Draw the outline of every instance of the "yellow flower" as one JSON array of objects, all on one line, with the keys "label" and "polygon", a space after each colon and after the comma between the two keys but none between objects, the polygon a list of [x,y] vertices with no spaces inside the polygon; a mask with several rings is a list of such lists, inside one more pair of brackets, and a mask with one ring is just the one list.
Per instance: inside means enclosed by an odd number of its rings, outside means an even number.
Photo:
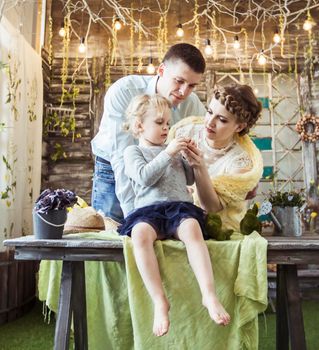
[{"label": "yellow flower", "polygon": [[317,214],[318,216],[317,212],[312,212],[310,215],[312,219],[316,218]]},{"label": "yellow flower", "polygon": [[78,207],[83,208],[88,207],[88,205],[81,197],[77,196],[77,204],[76,204],[72,207],[67,208],[68,213],[69,212],[72,211],[73,207]]}]

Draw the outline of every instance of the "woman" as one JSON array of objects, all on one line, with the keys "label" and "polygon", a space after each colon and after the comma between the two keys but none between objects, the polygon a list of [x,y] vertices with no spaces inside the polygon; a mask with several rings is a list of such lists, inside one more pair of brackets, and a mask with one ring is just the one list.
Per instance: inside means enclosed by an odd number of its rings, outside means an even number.
[{"label": "woman", "polygon": [[239,231],[239,224],[246,211],[246,202],[247,194],[256,187],[263,171],[263,164],[261,155],[259,151],[247,135],[250,128],[254,126],[260,115],[262,107],[249,85],[232,84],[227,86],[216,89],[207,111],[205,118],[199,117],[191,117],[184,119],[172,127],[170,134],[170,138],[177,136],[191,137],[196,143],[197,147],[190,145],[184,156],[194,168],[196,185],[195,200],[208,212],[218,212],[223,222],[223,228]]}]

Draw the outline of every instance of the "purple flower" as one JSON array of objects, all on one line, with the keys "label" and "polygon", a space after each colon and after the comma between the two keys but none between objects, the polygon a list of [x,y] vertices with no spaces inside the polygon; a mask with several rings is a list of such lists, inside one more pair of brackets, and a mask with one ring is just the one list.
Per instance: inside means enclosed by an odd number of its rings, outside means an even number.
[{"label": "purple flower", "polygon": [[48,213],[49,210],[60,210],[65,209],[74,205],[77,203],[77,198],[75,193],[69,190],[61,189],[53,190],[47,189],[42,192],[38,198],[35,203],[35,210],[40,213]]}]

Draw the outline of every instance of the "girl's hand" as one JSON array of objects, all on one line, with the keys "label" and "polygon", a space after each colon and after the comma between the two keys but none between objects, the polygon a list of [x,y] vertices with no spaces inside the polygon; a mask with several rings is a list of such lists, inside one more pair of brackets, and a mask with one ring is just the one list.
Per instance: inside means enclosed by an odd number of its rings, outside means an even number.
[{"label": "girl's hand", "polygon": [[188,144],[187,149],[182,151],[182,154],[183,156],[187,161],[191,167],[195,168],[199,168],[203,166],[204,166],[204,162],[203,155],[199,148],[197,148],[196,144],[192,139]]},{"label": "girl's hand", "polygon": [[186,150],[188,145],[190,141],[190,139],[183,137],[180,137],[173,139],[168,145],[166,148],[166,151],[171,157],[175,155],[179,152],[183,150]]}]

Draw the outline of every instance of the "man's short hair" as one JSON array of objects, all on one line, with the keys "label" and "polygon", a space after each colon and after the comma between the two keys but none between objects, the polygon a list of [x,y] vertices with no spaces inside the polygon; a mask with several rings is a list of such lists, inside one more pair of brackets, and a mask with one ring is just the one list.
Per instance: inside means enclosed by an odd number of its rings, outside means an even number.
[{"label": "man's short hair", "polygon": [[199,73],[204,73],[206,64],[205,65],[205,60],[202,54],[199,49],[192,45],[187,43],[180,43],[172,46],[170,48],[166,53],[163,59],[163,62],[172,61],[172,62],[180,60],[187,64],[194,72]]}]

